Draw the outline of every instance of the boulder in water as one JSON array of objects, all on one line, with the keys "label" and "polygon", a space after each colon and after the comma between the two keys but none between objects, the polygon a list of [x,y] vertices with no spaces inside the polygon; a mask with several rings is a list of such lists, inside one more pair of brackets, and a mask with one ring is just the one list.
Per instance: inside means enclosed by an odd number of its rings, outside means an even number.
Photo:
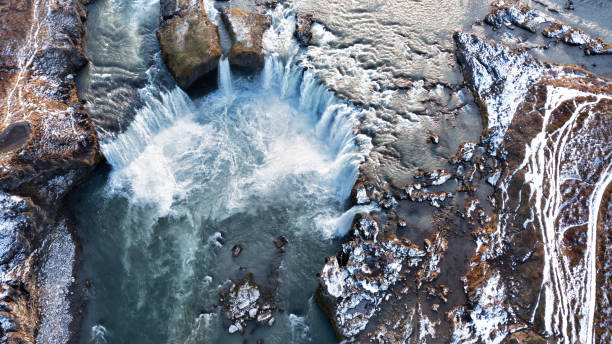
[{"label": "boulder in water", "polygon": [[232,45],[229,57],[230,64],[236,66],[252,68],[263,68],[264,64],[263,39],[263,34],[271,24],[270,18],[266,15],[258,13],[246,12],[236,8],[227,8],[222,11],[224,21],[228,28],[232,41]]},{"label": "boulder in water", "polygon": [[162,51],[162,57],[180,87],[184,89],[189,88],[196,80],[217,68],[219,58],[222,54],[217,27],[208,17],[200,2],[193,4],[186,0],[161,0],[162,20],[157,35]]},{"label": "boulder in water", "polygon": [[232,256],[234,257],[238,257],[241,253],[243,249],[241,245],[240,244],[236,244],[238,245],[233,246],[231,252],[232,250]]},{"label": "boulder in water", "polygon": [[284,236],[281,235],[276,239],[274,241],[275,246],[279,249],[281,249],[288,243],[288,239]]}]

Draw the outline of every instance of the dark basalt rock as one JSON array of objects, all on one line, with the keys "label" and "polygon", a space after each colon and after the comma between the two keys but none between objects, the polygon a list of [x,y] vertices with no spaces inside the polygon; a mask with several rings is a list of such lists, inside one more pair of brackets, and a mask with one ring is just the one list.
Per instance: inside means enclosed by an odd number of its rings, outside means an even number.
[{"label": "dark basalt rock", "polygon": [[311,43],[312,36],[311,27],[314,23],[314,15],[311,13],[298,13],[296,16],[296,29],[294,35],[300,44],[307,46]]},{"label": "dark basalt rock", "polygon": [[371,240],[375,242],[379,233],[379,226],[375,218],[369,215],[357,214],[354,219],[352,229],[350,233],[353,238],[361,238],[365,240]]},{"label": "dark basalt rock", "polygon": [[438,135],[435,133],[431,132],[428,137],[427,140],[427,142],[429,142],[433,144],[438,144],[439,142],[439,135]]},{"label": "dark basalt rock", "polygon": [[428,186],[438,185],[442,185],[452,178],[453,174],[444,169],[426,170],[422,169],[418,169],[414,176],[414,178],[418,180],[422,180],[423,183]]},{"label": "dark basalt rock", "polygon": [[463,162],[471,162],[474,155],[474,151],[476,148],[476,143],[471,141],[467,141],[469,142],[464,142],[460,144],[459,148],[456,154],[449,159],[449,163],[453,164],[457,164]]},{"label": "dark basalt rock", "polygon": [[284,236],[279,236],[278,238],[274,240],[274,243],[277,249],[281,249],[288,243],[288,239]]},{"label": "dark basalt rock", "polygon": [[[496,193],[489,203],[494,206],[496,215],[492,218],[485,216],[478,200],[467,202],[463,216],[474,229],[473,234],[480,245],[471,260],[470,269],[464,278],[465,289],[469,302],[467,306],[455,308],[449,315],[457,340],[470,341],[485,338],[504,338],[509,342],[543,342],[542,333],[553,338],[565,335],[571,341],[593,336],[595,343],[611,336],[602,324],[601,312],[609,312],[609,305],[602,306],[602,295],[589,295],[589,278],[601,289],[609,288],[607,281],[598,277],[599,273],[589,268],[589,259],[603,260],[605,255],[601,247],[609,230],[596,231],[587,214],[601,206],[606,187],[600,182],[611,164],[601,159],[612,151],[612,146],[607,138],[612,135],[611,128],[602,123],[610,120],[612,112],[612,81],[590,73],[576,66],[547,64],[530,59],[522,51],[513,51],[504,45],[491,43],[477,36],[458,33],[454,36],[458,47],[458,57],[470,83],[489,120],[500,125],[490,126],[482,143],[487,145],[498,166],[489,170],[486,180],[496,186]],[[542,312],[545,306],[555,312],[560,306],[569,311],[558,321]],[[544,281],[564,294],[548,291],[550,299],[538,302]],[[594,309],[591,320],[597,330],[590,332],[582,320]],[[565,264],[557,271],[546,270],[544,264]],[[559,177],[560,171],[574,171],[571,178]],[[581,282],[570,285],[563,284],[569,279]],[[549,202],[554,195],[560,195],[555,203]],[[553,329],[554,333],[545,332],[547,327]],[[527,328],[523,331],[513,331],[514,328]],[[575,332],[567,332],[567,328],[576,328]],[[554,166],[547,170],[541,166]],[[489,329],[482,327],[486,322]]]},{"label": "dark basalt rock", "polygon": [[243,249],[241,245],[237,244],[238,245],[233,246],[231,250],[232,252],[232,256],[234,257],[238,257],[241,253]]},{"label": "dark basalt rock", "polygon": [[330,317],[339,341],[353,337],[362,331],[378,310],[379,304],[390,295],[390,287],[399,281],[405,278],[407,273],[421,262],[425,253],[407,239],[392,237],[377,241],[365,240],[360,237],[356,238],[344,244],[338,256],[328,257],[320,275],[320,284],[315,295],[317,301]]},{"label": "dark basalt rock", "polygon": [[[586,55],[607,54],[612,54],[612,44],[606,43],[600,38],[593,38],[582,30],[578,28],[574,28],[569,25],[562,22],[549,15],[530,7],[528,4],[521,0],[499,0],[492,3],[493,7],[490,13],[486,16],[484,21],[488,24],[496,28],[500,28],[505,25],[515,25],[534,33],[541,29],[544,36],[561,40],[561,41],[570,45],[582,46]],[[573,7],[570,2],[568,6]]]},{"label": "dark basalt rock", "polygon": [[424,185],[420,183],[416,183],[412,184],[409,184],[403,187],[404,193],[398,195],[400,199],[408,199],[414,202],[428,202],[432,206],[438,208],[441,206],[442,202],[453,197],[453,193],[446,191],[433,192],[424,187]]}]

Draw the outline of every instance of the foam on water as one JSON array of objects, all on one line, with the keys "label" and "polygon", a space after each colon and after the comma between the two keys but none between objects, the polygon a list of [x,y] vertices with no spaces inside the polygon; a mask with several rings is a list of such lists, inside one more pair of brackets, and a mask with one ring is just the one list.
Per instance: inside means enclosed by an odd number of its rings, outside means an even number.
[{"label": "foam on water", "polygon": [[[264,193],[286,176],[300,177],[309,174],[318,174],[317,181],[305,186],[310,193],[321,195],[333,194],[340,201],[347,198],[356,177],[358,164],[368,152],[367,138],[359,137],[360,147],[355,146],[356,137],[353,131],[361,110],[340,101],[318,81],[311,71],[302,72],[302,68],[295,63],[298,47],[293,37],[295,18],[289,7],[278,6],[271,14],[272,26],[265,34],[266,61],[260,81],[250,82],[241,79],[236,81],[240,91],[235,94],[228,58],[223,57],[219,63],[219,90],[195,103],[179,88],[163,92],[153,84],[140,91],[145,103],[126,132],[111,141],[102,144],[102,150],[114,169],[108,189],[109,193],[129,190],[129,197],[134,201],[154,203],[162,216],[169,213],[173,202],[197,188],[196,181],[201,175],[191,175],[191,171],[200,171],[213,181],[217,177],[225,179],[227,194],[225,206],[210,212],[228,215],[244,206],[243,201],[251,195]],[[233,148],[231,142],[239,135],[250,142],[246,146],[239,142]],[[342,234],[348,229],[332,230],[324,225],[326,234]],[[212,158],[213,163],[202,166],[201,162]],[[230,177],[220,175],[227,171]]]},{"label": "foam on water", "polygon": [[[212,212],[227,216],[243,207],[248,195],[263,194],[272,191],[279,180],[292,176],[304,182],[305,192],[323,195],[331,194],[339,200],[346,199],[356,177],[356,167],[363,156],[355,147],[352,131],[354,124],[350,108],[343,104],[336,104],[332,98],[321,96],[320,87],[311,82],[311,76],[307,74],[302,82],[301,98],[294,104],[280,98],[271,89],[264,94],[247,89],[257,86],[244,81],[239,92],[230,98],[232,84],[228,83],[220,90],[194,105],[180,89],[160,93],[159,97],[149,94],[146,106],[140,110],[131,127],[115,140],[102,145],[102,149],[114,169],[109,186],[109,192],[127,192],[133,201],[153,203],[158,207],[161,214],[168,214],[173,202],[206,185],[199,185],[201,176],[206,176],[207,182],[215,180],[227,191],[225,207]],[[324,109],[322,118],[318,118],[319,109]],[[313,178],[302,178],[308,175],[317,175]],[[202,165],[203,160],[211,163]]]},{"label": "foam on water", "polygon": [[292,343],[308,340],[308,336],[309,328],[304,317],[301,317],[294,314],[289,314],[289,320],[291,328],[291,339]]},{"label": "foam on water", "polygon": [[106,338],[107,334],[107,331],[105,327],[101,325],[94,325],[91,329],[91,338],[90,342],[96,344],[107,344],[108,342]]},{"label": "foam on water", "polygon": [[231,82],[232,77],[228,58],[224,56],[220,59],[219,63],[218,72],[218,80],[219,88],[225,96],[231,96],[233,92],[232,91],[232,86]]},{"label": "foam on water", "polygon": [[[337,248],[331,238],[346,234],[355,213],[375,211],[375,204],[345,210],[347,200],[358,173],[358,166],[371,149],[369,138],[355,134],[354,129],[363,111],[339,100],[318,81],[315,74],[299,66],[300,50],[293,37],[295,18],[290,7],[279,6],[272,12],[272,26],[265,34],[266,66],[259,76],[233,77],[226,57],[219,61],[219,90],[194,100],[178,88],[166,89],[150,77],[145,87],[138,91],[143,103],[127,130],[100,145],[112,169],[102,188],[88,193],[90,205],[84,220],[90,222],[94,242],[85,245],[93,262],[99,254],[99,263],[90,262],[89,271],[110,269],[117,281],[112,288],[102,272],[97,272],[100,294],[116,301],[107,302],[94,298],[87,323],[90,328],[105,319],[108,331],[92,330],[91,339],[137,335],[135,342],[146,341],[146,333],[134,334],[124,322],[136,322],[172,342],[193,343],[227,339],[217,311],[205,311],[194,317],[194,310],[214,302],[218,281],[236,277],[230,273],[236,265],[222,260],[226,240],[238,240],[248,234],[246,255],[253,254],[251,270],[267,263],[266,253],[249,252],[249,246],[262,247],[281,233],[295,239],[290,253],[281,270],[287,284],[284,294],[304,293],[303,284],[316,284],[315,273],[321,265],[312,255],[322,257],[319,250],[334,252]],[[303,316],[306,297],[292,302],[295,308],[278,319],[275,337],[291,336],[293,342],[304,342],[321,334],[310,334],[308,321]]]}]

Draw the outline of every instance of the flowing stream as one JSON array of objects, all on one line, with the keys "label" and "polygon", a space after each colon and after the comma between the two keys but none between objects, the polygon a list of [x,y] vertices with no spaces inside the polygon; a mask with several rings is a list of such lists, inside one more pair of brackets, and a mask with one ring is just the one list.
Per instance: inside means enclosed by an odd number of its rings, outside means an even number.
[{"label": "flowing stream", "polygon": [[[296,22],[287,8],[272,13],[273,26],[266,35],[266,65],[262,73],[234,76],[226,59],[219,61],[219,88],[202,96],[191,98],[175,85],[168,86],[168,73],[160,60],[154,32],[156,16],[142,16],[159,10],[159,1],[100,0],[90,7],[87,53],[98,56],[80,78],[81,93],[97,100],[93,103],[113,102],[112,95],[102,96],[96,81],[131,75],[144,81],[131,86],[140,106],[126,130],[115,135],[107,134],[101,146],[108,163],[70,199],[79,225],[85,259],[79,276],[87,286],[85,315],[81,328],[81,341],[97,343],[239,343],[263,338],[266,343],[335,342],[331,327],[311,297],[317,285],[316,273],[321,269],[324,257],[336,253],[340,243],[336,236],[347,230],[355,213],[371,209],[354,208],[347,211],[347,199],[357,176],[357,167],[369,147],[367,143],[358,146],[353,130],[359,110],[341,102],[294,62],[299,50],[291,34]],[[218,306],[218,292],[228,287],[229,281],[242,279],[250,271],[259,285],[272,291],[282,312],[275,313],[276,323],[272,328],[248,329],[244,336],[228,335],[226,321]],[[278,252],[273,243],[281,234],[289,240],[285,254]],[[238,243],[245,249],[238,258],[232,257],[231,248]]]}]

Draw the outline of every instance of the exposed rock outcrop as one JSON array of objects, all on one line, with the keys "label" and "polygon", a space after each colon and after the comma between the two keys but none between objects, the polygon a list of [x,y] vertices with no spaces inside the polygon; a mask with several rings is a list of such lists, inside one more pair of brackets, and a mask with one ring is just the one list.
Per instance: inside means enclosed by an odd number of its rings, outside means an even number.
[{"label": "exposed rock outcrop", "polygon": [[231,65],[250,68],[262,68],[264,64],[263,39],[263,34],[271,24],[270,18],[264,14],[243,11],[237,8],[225,8],[222,13],[224,21],[229,30],[232,42],[232,46],[229,55],[229,60]]},{"label": "exposed rock outcrop", "polygon": [[228,332],[232,334],[237,332],[244,333],[248,321],[255,320],[258,326],[271,326],[276,322],[272,312],[277,308],[272,301],[253,280],[253,274],[248,274],[243,280],[238,283],[232,283],[227,292],[222,292],[220,297],[225,306],[221,312],[225,313],[230,322]]},{"label": "exposed rock outcrop", "polygon": [[[595,267],[603,251],[602,245],[610,229],[598,228],[595,215],[599,214],[610,179],[612,145],[608,139],[612,134],[610,126],[605,124],[612,120],[612,81],[595,75],[575,66],[546,64],[529,58],[522,52],[514,52],[502,44],[490,43],[477,36],[458,33],[455,37],[458,48],[458,56],[468,80],[485,107],[486,115],[490,120],[488,137],[482,142],[498,142],[491,151],[502,165],[498,177],[495,200],[497,217],[474,230],[478,246],[465,279],[465,288],[470,306],[463,310],[472,320],[472,325],[455,321],[455,339],[461,341],[503,338],[520,329],[529,328],[542,336],[572,341],[597,342],[610,335],[594,312],[599,302],[596,290],[607,290]],[[491,123],[504,123],[495,128]]]},{"label": "exposed rock outcrop", "polygon": [[327,258],[326,263],[320,275],[320,286],[316,294],[319,303],[331,319],[339,340],[344,340],[355,336],[365,328],[369,321],[379,309],[381,302],[390,295],[389,288],[400,280],[405,279],[408,272],[415,269],[423,259],[426,253],[406,239],[392,236],[383,240],[377,240],[374,230],[378,234],[377,224],[370,219],[362,218],[362,220],[357,220],[353,229],[354,239],[344,244],[338,255]]},{"label": "exposed rock outcrop", "polygon": [[578,28],[574,28],[558,20],[531,7],[526,3],[521,0],[497,0],[492,3],[493,7],[492,11],[484,18],[486,23],[499,29],[504,25],[515,25],[534,33],[541,28],[543,36],[560,40],[565,43],[582,47],[586,55],[608,54],[612,54],[612,45],[604,41],[600,38],[593,38],[582,30]]},{"label": "exposed rock outcrop", "polygon": [[298,13],[296,16],[296,27],[294,35],[298,41],[303,45],[306,46],[310,44],[312,39],[312,35],[311,28],[314,22],[315,22],[313,13]]},{"label": "exposed rock outcrop", "polygon": [[[538,343],[557,340],[606,342],[610,335],[604,313],[610,309],[606,300],[610,288],[607,277],[596,269],[605,259],[610,228],[602,225],[608,211],[612,143],[606,138],[611,136],[609,123],[612,112],[612,82],[575,66],[539,62],[523,50],[514,50],[503,44],[489,42],[477,36],[459,33],[454,36],[457,46],[457,57],[484,117],[484,132],[480,141],[467,141],[459,145],[456,155],[448,157],[443,169],[418,170],[414,177],[420,182],[399,187],[379,181],[364,167],[350,197],[354,205],[381,204],[380,213],[356,218],[348,240],[336,256],[328,258],[321,272],[317,300],[330,318],[338,337],[354,343],[495,342],[521,342]],[[416,234],[426,221],[412,223],[402,217],[420,209],[418,202],[425,201],[439,208],[430,219],[435,232],[425,237],[422,250],[404,237]],[[474,244],[464,243],[452,249],[454,238],[461,238],[460,232],[467,232]],[[419,249],[420,255],[398,254],[400,243]],[[449,191],[453,183],[445,183],[453,177],[458,181],[456,192]],[[389,194],[397,202],[387,202]]]},{"label": "exposed rock outcrop", "polygon": [[[335,256],[328,257],[320,275],[320,283],[315,295],[317,302],[329,317],[339,340],[361,343],[377,342],[404,343],[421,342],[426,338],[435,335],[435,327],[439,325],[440,320],[431,320],[424,310],[424,302],[418,298],[431,299],[432,306],[437,312],[440,302],[446,303],[450,290],[447,286],[431,284],[437,279],[440,272],[440,263],[448,244],[444,231],[437,231],[431,239],[425,239],[423,249],[404,237],[393,234],[398,232],[390,225],[382,229],[374,216],[357,215],[350,233],[350,239]],[[402,220],[392,219],[390,223],[398,223]],[[419,295],[416,299],[413,295]]]},{"label": "exposed rock outcrop", "polygon": [[219,59],[222,53],[216,25],[208,17],[202,1],[194,2],[187,0],[161,0],[161,22],[157,34],[161,47],[163,59],[180,87],[184,89],[189,88],[196,80],[217,68]]},{"label": "exposed rock outcrop", "polygon": [[86,63],[81,47],[86,15],[85,1],[69,0],[25,0],[0,3],[0,242],[0,333],[2,342],[15,343],[51,342],[64,343],[69,340],[73,318],[69,310],[75,250],[70,224],[58,211],[67,192],[77,183],[84,179],[101,158],[93,125],[77,97],[74,72]]}]

